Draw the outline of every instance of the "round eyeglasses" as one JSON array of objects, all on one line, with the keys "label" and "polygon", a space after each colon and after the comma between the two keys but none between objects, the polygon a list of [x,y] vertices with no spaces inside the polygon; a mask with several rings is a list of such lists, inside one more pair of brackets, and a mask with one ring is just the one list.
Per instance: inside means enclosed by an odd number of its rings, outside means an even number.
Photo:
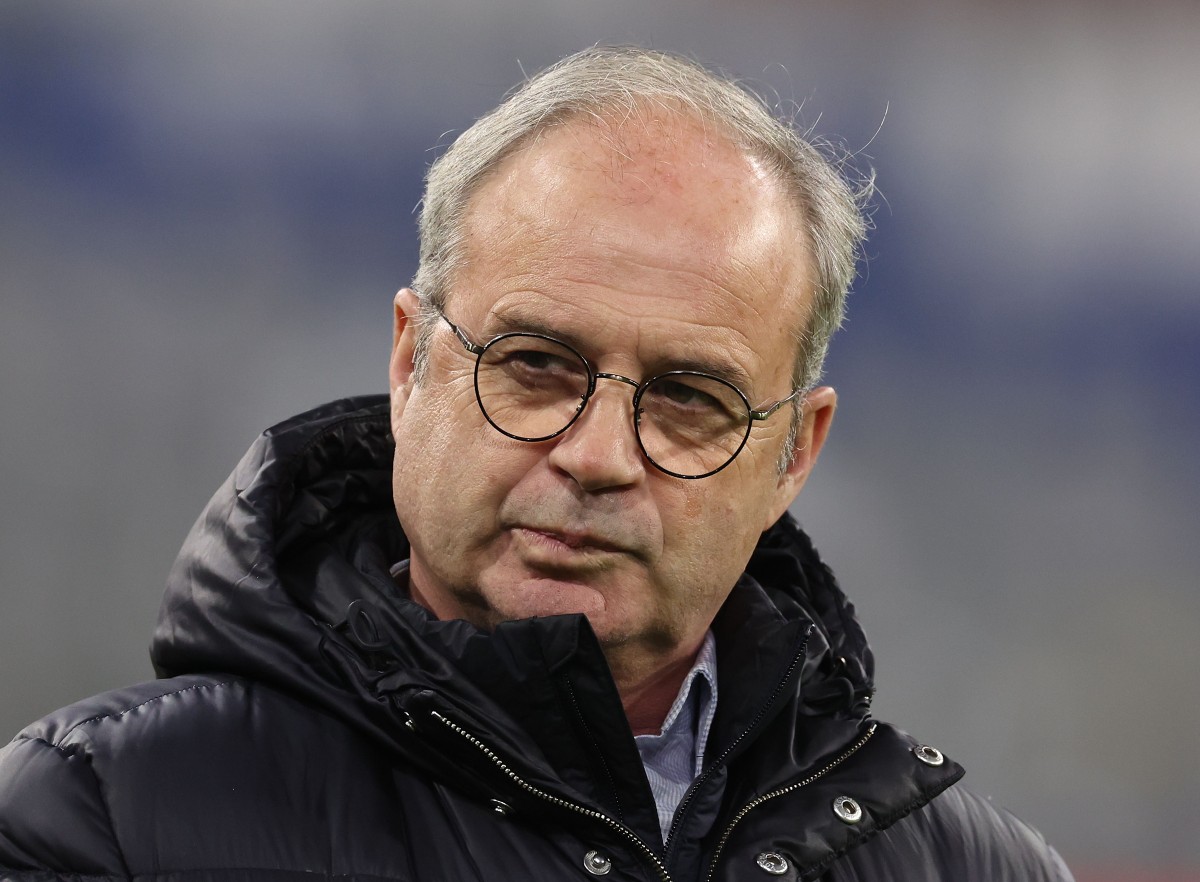
[{"label": "round eyeglasses", "polygon": [[566,431],[581,415],[595,391],[597,379],[615,380],[633,386],[634,432],[645,458],[656,468],[672,476],[687,479],[704,478],[722,470],[732,462],[745,446],[754,420],[765,420],[803,391],[801,386],[765,409],[754,410],[745,395],[732,383],[710,374],[686,370],[668,371],[639,382],[621,375],[596,370],[588,360],[568,344],[543,334],[524,332],[503,333],[482,346],[473,342],[460,327],[441,314],[465,349],[477,357],[473,380],[477,401],[483,415],[496,430],[513,439],[529,442],[546,441]]}]

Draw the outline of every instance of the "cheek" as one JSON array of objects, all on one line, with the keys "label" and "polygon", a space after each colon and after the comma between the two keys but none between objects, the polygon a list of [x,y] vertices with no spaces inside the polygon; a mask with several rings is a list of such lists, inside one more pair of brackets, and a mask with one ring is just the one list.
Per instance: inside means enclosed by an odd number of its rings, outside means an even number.
[{"label": "cheek", "polygon": [[[455,507],[464,490],[474,489],[464,476],[480,472],[467,454],[479,429],[465,422],[466,411],[461,394],[449,395],[426,387],[414,389],[401,411],[393,420],[396,446],[393,480],[397,510],[406,529],[440,519]],[[474,406],[473,398],[467,402]]]},{"label": "cheek", "polygon": [[[666,525],[666,554],[679,563],[678,571],[685,589],[692,590],[715,580],[728,589],[741,573],[744,562],[740,558],[740,553],[745,544],[742,537],[746,529],[745,514],[729,497],[714,493],[689,493],[677,510],[680,514],[671,525]],[[756,534],[750,545],[758,539]]]},{"label": "cheek", "polygon": [[761,534],[761,526],[771,499],[774,482],[756,481],[748,474],[734,474],[717,486],[709,488],[697,487],[682,500],[678,511],[682,514],[673,525],[674,543],[668,537],[668,543],[690,559],[689,571],[692,578],[709,579],[719,575],[721,579],[735,581],[740,575]]},{"label": "cheek", "polygon": [[506,439],[483,420],[472,391],[467,394],[414,396],[400,421],[394,475],[394,487],[403,525],[411,523],[428,532],[434,528],[447,542],[451,536],[459,537],[459,544],[483,542],[496,525],[498,511],[515,486],[525,477],[538,454],[538,446]]},{"label": "cheek", "polygon": [[435,383],[429,380],[412,390],[397,413],[394,408],[393,425],[398,457],[407,456],[413,467],[439,471],[447,470],[465,449],[474,445],[484,424],[470,382],[460,380]]}]

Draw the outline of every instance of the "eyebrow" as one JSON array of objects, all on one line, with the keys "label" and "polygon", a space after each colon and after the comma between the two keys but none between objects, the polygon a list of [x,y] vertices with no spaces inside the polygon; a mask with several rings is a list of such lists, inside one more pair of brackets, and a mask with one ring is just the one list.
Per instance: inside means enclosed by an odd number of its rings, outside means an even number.
[{"label": "eyebrow", "polygon": [[[739,364],[705,353],[692,352],[681,356],[657,356],[652,363],[653,369],[649,370],[642,379],[676,370],[684,370],[710,374],[731,383],[748,396],[747,389],[754,384],[746,372]],[[551,325],[537,317],[528,315],[491,314],[485,323],[489,333],[487,340],[506,333],[533,333],[556,339],[587,355],[589,349],[594,352],[587,340],[576,334]],[[596,358],[588,358],[595,363]]]},{"label": "eyebrow", "polygon": [[506,333],[529,333],[540,334],[568,344],[577,349],[585,348],[584,342],[576,335],[545,323],[537,317],[525,315],[512,315],[507,313],[502,315],[490,314],[484,325],[489,329],[488,340]]}]

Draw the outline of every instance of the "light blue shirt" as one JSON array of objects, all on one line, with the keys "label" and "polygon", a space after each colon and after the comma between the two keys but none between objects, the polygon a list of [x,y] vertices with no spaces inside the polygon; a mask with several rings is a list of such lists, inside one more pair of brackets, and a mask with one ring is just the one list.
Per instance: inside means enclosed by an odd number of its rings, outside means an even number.
[{"label": "light blue shirt", "polygon": [[714,634],[708,631],[696,659],[665,719],[660,734],[635,736],[658,812],[660,827],[665,842],[675,811],[692,783],[702,772],[707,741],[717,704],[716,651]]}]

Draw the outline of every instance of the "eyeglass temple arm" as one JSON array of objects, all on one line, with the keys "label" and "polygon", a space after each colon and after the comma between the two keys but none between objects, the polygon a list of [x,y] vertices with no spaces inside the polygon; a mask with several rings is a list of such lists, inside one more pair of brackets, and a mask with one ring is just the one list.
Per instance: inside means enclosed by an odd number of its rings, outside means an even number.
[{"label": "eyeglass temple arm", "polygon": [[460,328],[454,323],[443,313],[438,313],[452,330],[466,350],[474,355],[478,356],[483,352],[485,347],[480,346],[472,342]]},{"label": "eyeglass temple arm", "polygon": [[790,395],[778,401],[766,409],[760,410],[750,410],[749,415],[752,420],[766,420],[781,407],[794,399],[799,395],[805,391],[804,387],[796,387]]}]

